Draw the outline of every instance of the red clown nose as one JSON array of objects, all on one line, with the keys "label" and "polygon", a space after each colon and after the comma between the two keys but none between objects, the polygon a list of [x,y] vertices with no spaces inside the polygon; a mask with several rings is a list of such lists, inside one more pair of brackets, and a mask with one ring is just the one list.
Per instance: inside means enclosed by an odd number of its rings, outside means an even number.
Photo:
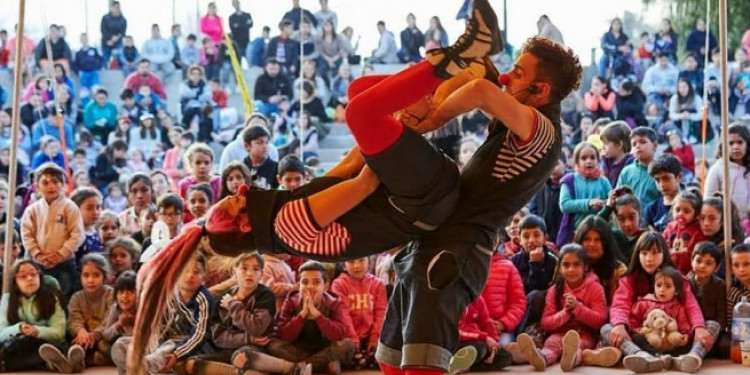
[{"label": "red clown nose", "polygon": [[501,74],[498,78],[499,83],[504,86],[508,86],[510,84],[511,80],[510,76],[507,74]]}]

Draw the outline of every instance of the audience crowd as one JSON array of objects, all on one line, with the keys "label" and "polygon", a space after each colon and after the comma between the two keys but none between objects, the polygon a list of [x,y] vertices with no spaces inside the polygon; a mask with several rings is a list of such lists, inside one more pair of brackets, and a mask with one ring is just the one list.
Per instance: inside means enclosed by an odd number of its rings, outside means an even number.
[{"label": "audience crowd", "polygon": [[[0,87],[0,240],[12,236],[11,264],[0,264],[0,271],[12,274],[0,306],[0,373],[39,368],[68,374],[92,366],[114,365],[123,374],[138,301],[135,272],[186,226],[199,225],[215,201],[237,193],[242,184],[290,191],[321,175],[319,142],[336,122],[344,122],[348,87],[359,64],[368,75],[374,64],[409,64],[422,60],[426,50],[447,46],[449,39],[438,17],[432,17],[424,33],[411,13],[398,37],[378,21],[379,45],[363,60],[351,26],[339,31],[339,18],[324,0],[318,12],[301,11],[297,0],[273,33],[267,26],[251,41],[252,17],[235,1],[227,23],[213,2],[199,22],[200,34],[183,36],[180,25],[173,25],[165,37],[154,23],[150,38],[137,48],[117,0],[101,21],[102,39],[95,48],[84,33],[74,54],[62,26],[51,25],[47,37],[37,43],[25,37],[21,52],[5,30],[0,31],[0,69],[22,69],[29,74],[21,99],[16,192],[8,189],[11,119],[7,89]],[[559,361],[566,372],[577,365],[614,366],[623,355],[627,367],[638,372],[670,367],[685,372],[697,372],[704,357],[728,358],[733,306],[750,293],[750,214],[750,58],[750,30],[731,56],[729,87],[722,87],[719,77],[722,52],[700,18],[683,42],[666,18],[657,31],[631,40],[616,17],[601,38],[602,56],[585,91],[572,93],[562,104],[564,151],[543,189],[499,233],[486,289],[459,321],[460,347],[450,371],[491,371],[516,363],[530,363],[538,370]],[[143,360],[150,373],[241,373],[246,370],[295,374],[378,368],[374,355],[395,275],[393,264],[400,247],[375,256],[332,265],[305,261],[294,256],[251,253],[230,260],[214,254],[207,242],[182,276],[157,347]],[[462,167],[484,141],[488,119],[477,110],[456,119],[428,137]],[[255,113],[239,126],[239,113],[227,100],[238,91],[229,57],[229,48],[263,71],[254,84]],[[730,104],[729,150],[719,148],[715,163],[696,157],[692,146],[718,139],[719,101],[726,96]],[[667,312],[679,328],[675,341],[663,347],[648,338],[649,316],[657,308]],[[98,74],[104,69],[121,71],[125,80],[121,92],[111,93],[101,87]],[[723,205],[731,205],[732,256],[724,259]],[[539,34],[563,44],[563,35],[546,15],[537,22]],[[175,74],[182,81],[177,92],[167,92],[165,81]],[[166,98],[179,97],[179,113],[168,113]],[[476,363],[460,364],[466,350],[476,352]],[[729,152],[729,176],[724,175],[722,152]],[[725,267],[731,268],[730,293],[726,294]],[[711,119],[704,134],[702,123],[705,105]],[[22,53],[23,68],[13,66],[15,53]],[[8,194],[16,194],[16,207],[8,207]],[[729,183],[730,196],[718,193]],[[648,365],[633,365],[635,355]],[[13,234],[3,228],[11,220]]]}]

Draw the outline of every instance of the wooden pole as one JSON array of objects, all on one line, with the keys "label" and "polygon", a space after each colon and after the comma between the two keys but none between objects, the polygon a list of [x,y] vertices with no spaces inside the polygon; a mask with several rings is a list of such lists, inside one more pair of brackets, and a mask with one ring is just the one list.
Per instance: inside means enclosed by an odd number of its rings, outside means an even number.
[{"label": "wooden pole", "polygon": [[[304,53],[302,36],[301,31],[301,25],[304,20],[304,13],[301,4],[299,9],[300,15],[300,21],[298,25],[298,29],[300,42],[300,65],[299,69],[300,85],[299,96],[300,109],[297,117],[297,121],[298,129],[300,140],[300,159],[304,162],[304,143],[305,131],[301,128],[300,124],[300,120],[303,115],[304,109],[303,95],[304,91]],[[308,122],[307,127],[312,125]]]},{"label": "wooden pole", "polygon": [[[704,84],[702,116],[701,131],[701,160],[702,160],[700,168],[700,185],[701,191],[705,191],[705,182],[707,173],[706,158],[706,142],[708,122],[709,109],[707,83],[709,78],[704,76]],[[710,38],[706,37],[704,48],[705,52],[704,57],[704,68],[708,65],[710,53]],[[712,0],[706,0],[706,30],[710,30],[711,20],[710,13]]]},{"label": "wooden pole", "polygon": [[[730,174],[729,167],[730,160],[729,155],[728,137],[729,119],[729,105],[727,95],[722,95],[721,102],[721,143],[722,151],[724,180],[722,185],[723,201],[724,205],[723,209],[724,241],[727,295],[729,294],[731,287],[732,274],[730,256],[732,246],[731,233],[732,226],[731,215],[731,200],[729,178]],[[719,25],[721,60],[721,82],[720,87],[725,90],[729,87],[728,82],[728,54],[727,31],[727,0],[719,0]],[[707,28],[706,38],[709,37],[710,32]]]},{"label": "wooden pole", "polygon": [[19,14],[17,23],[16,46],[13,94],[13,107],[11,133],[11,140],[9,174],[9,190],[8,205],[6,209],[5,238],[3,264],[5,268],[3,275],[3,293],[8,293],[11,285],[12,280],[10,279],[12,266],[10,258],[12,252],[15,211],[15,196],[18,170],[17,165],[18,136],[20,120],[20,103],[22,83],[22,77],[23,39],[25,11],[25,0],[19,0]]}]

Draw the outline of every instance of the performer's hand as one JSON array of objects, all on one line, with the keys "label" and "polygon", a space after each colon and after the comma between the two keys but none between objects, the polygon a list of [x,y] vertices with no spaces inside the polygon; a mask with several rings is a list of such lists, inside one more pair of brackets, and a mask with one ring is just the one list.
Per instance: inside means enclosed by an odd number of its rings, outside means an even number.
[{"label": "performer's hand", "polygon": [[[612,330],[610,334],[608,339],[610,346],[619,347],[625,340],[632,341],[627,331],[626,327],[622,324],[617,324]],[[696,332],[697,334],[697,329]]]}]

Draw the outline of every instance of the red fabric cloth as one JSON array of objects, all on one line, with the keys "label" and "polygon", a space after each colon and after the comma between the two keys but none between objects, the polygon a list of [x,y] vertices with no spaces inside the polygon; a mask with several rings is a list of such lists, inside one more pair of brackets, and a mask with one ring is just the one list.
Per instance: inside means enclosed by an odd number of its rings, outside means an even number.
[{"label": "red fabric cloth", "polygon": [[181,171],[178,167],[181,156],[180,154],[180,150],[177,146],[166,151],[165,154],[162,167],[163,172],[169,176],[173,181],[178,181],[182,178]]},{"label": "red fabric cloth", "polygon": [[386,375],[404,375],[404,370],[398,367],[394,367],[383,363],[384,362],[378,362],[379,365],[382,373]]},{"label": "red fabric cloth", "polygon": [[672,220],[666,227],[662,234],[671,250],[678,239],[688,238],[685,251],[677,252],[671,252],[670,257],[676,268],[685,276],[692,271],[691,258],[692,251],[697,243],[709,239],[703,233],[700,228],[698,220],[694,220],[692,223],[685,225],[676,220]]},{"label": "red fabric cloth", "polygon": [[[618,287],[613,297],[611,306],[609,311],[610,317],[610,323],[614,325],[622,324],[630,328],[630,316],[632,309],[638,298],[649,294],[652,288],[649,284],[649,281],[642,277],[637,280],[635,274],[630,274],[620,278]],[[687,278],[683,277],[683,292],[685,296],[685,306],[691,327],[691,331],[699,327],[705,327],[705,323],[702,311],[691,289],[690,283]]]},{"label": "red fabric cloth", "polygon": [[379,339],[381,330],[387,307],[387,298],[385,286],[380,279],[371,274],[367,273],[362,280],[358,280],[352,277],[347,273],[343,273],[331,284],[331,291],[335,293],[341,298],[348,300],[348,306],[350,315],[355,331],[351,338],[359,343],[362,339],[367,339],[371,343],[377,343]]},{"label": "red fabric cloth", "polygon": [[607,306],[605,292],[598,278],[594,272],[588,272],[585,276],[582,284],[575,288],[571,288],[566,284],[563,288],[563,295],[570,293],[574,295],[578,302],[572,314],[556,304],[556,286],[552,286],[547,291],[541,325],[542,330],[547,333],[554,333],[565,334],[568,330],[586,331],[595,337],[607,320]]},{"label": "red fabric cloth", "polygon": [[647,317],[648,313],[655,309],[659,309],[663,310],[671,317],[677,321],[679,332],[683,334],[690,334],[691,328],[685,307],[683,304],[674,299],[668,302],[658,302],[653,294],[649,294],[639,299],[634,306],[630,318],[630,325],[632,330],[640,329],[643,325]]},{"label": "red fabric cloth", "polygon": [[495,340],[499,340],[499,336],[492,322],[484,299],[480,296],[474,301],[468,305],[463,315],[460,319],[458,324],[460,341],[480,341],[484,342],[488,336]]},{"label": "red fabric cloth", "polygon": [[[393,117],[393,113],[408,107],[432,92],[444,81],[433,74],[434,68],[429,62],[424,61],[379,82],[374,86],[361,92],[355,96],[349,94],[350,101],[346,111],[346,121],[363,154],[370,156],[377,155],[389,148],[401,135],[403,131],[403,125]],[[357,79],[351,84],[356,87],[361,85],[355,85]]]},{"label": "red fabric cloth", "polygon": [[670,151],[664,151],[672,154],[680,160],[683,167],[695,173],[695,157],[693,149],[691,145],[684,144],[681,148],[677,149],[673,149]]},{"label": "red fabric cloth", "polygon": [[522,280],[518,271],[513,264],[503,254],[495,253],[491,259],[489,277],[481,296],[484,300],[488,309],[490,318],[501,322],[505,327],[507,331],[511,332],[515,330],[526,312],[527,303]]},{"label": "red fabric cloth", "polygon": [[[321,315],[315,320],[322,334],[327,340],[335,342],[340,341],[349,337],[349,333],[354,330],[350,317],[347,304],[335,295],[325,292],[322,298],[321,306],[319,308]],[[283,305],[277,321],[277,335],[279,339],[289,342],[295,342],[297,339],[305,323],[306,319],[299,316],[302,306],[300,294],[297,290],[289,294]]]}]

